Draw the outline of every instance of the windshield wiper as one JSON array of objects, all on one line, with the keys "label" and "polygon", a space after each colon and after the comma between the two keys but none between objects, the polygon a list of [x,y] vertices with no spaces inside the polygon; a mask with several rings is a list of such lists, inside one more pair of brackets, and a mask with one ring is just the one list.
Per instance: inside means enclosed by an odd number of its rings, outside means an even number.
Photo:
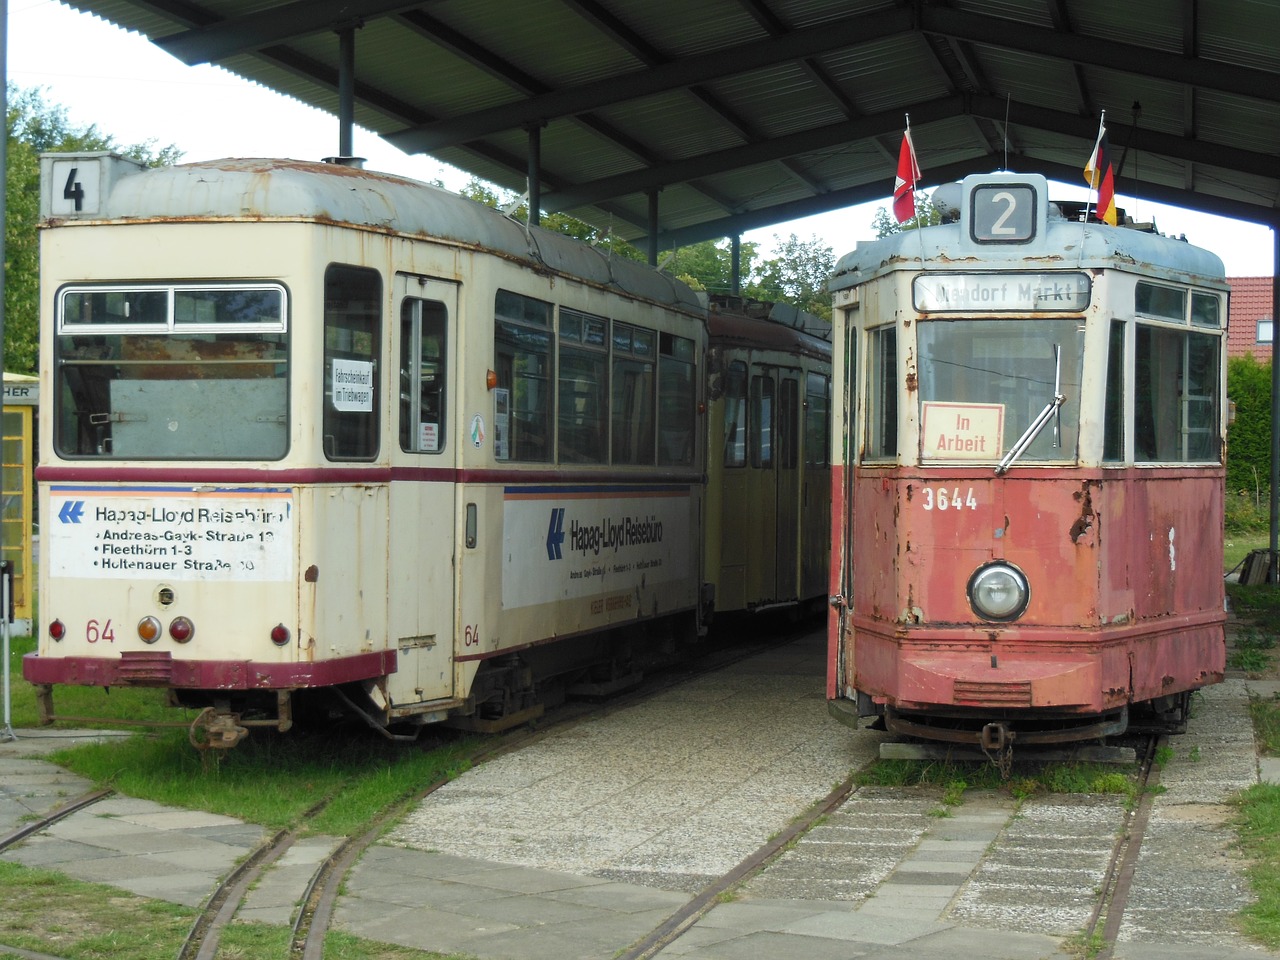
[{"label": "windshield wiper", "polygon": [[1051,418],[1054,422],[1054,448],[1061,446],[1060,427],[1060,409],[1066,398],[1061,392],[1060,380],[1061,366],[1061,344],[1054,344],[1055,367],[1054,396],[995,468],[996,476],[1006,472],[1009,468],[1035,440],[1045,425]]}]

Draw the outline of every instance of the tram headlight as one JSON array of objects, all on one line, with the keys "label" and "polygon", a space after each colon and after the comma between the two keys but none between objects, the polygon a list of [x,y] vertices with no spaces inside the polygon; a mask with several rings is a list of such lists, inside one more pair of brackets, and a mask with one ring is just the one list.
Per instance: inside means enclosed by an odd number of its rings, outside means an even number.
[{"label": "tram headlight", "polygon": [[978,568],[970,578],[967,589],[970,604],[975,612],[984,619],[992,621],[1011,621],[1020,617],[1025,611],[1029,601],[1030,592],[1026,577],[1018,568],[1004,561],[997,561]]}]

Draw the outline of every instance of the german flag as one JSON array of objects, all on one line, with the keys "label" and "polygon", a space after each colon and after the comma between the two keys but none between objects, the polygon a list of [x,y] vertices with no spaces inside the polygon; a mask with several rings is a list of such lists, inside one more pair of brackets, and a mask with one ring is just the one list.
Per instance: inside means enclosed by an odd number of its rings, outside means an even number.
[{"label": "german flag", "polygon": [[1093,151],[1084,169],[1084,178],[1091,188],[1097,191],[1096,213],[1099,219],[1115,227],[1117,220],[1114,185],[1114,175],[1105,126],[1100,125],[1098,138]]}]

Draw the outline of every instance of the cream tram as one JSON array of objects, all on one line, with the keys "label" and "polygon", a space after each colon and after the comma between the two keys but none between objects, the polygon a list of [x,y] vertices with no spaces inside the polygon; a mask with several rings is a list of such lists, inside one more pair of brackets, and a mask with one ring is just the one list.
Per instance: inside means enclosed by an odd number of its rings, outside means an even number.
[{"label": "cream tram", "polygon": [[708,529],[704,558],[715,611],[783,612],[794,620],[822,607],[827,583],[830,519],[831,329],[828,322],[791,306],[713,298],[709,315]]},{"label": "cream tram", "polygon": [[56,684],[165,686],[179,703],[205,708],[199,738],[218,746],[234,744],[253,724],[289,728],[299,693],[327,691],[379,729],[447,720],[493,730],[537,715],[555,676],[602,691],[628,682],[648,658],[696,635],[704,582],[706,310],[691,289],[650,268],[522,223],[433,187],[348,166],[278,160],[228,160],[145,170],[108,154],[43,157],[40,503],[44,524],[40,576],[41,636],[22,668],[51,718]]},{"label": "cream tram", "polygon": [[1225,658],[1222,571],[1226,286],[1221,260],[1200,248],[1147,231],[1066,218],[1038,175],[976,175],[937,191],[944,222],[861,245],[840,260],[833,280],[835,429],[828,699],[832,714],[853,726],[866,716],[905,736],[978,746],[1005,760],[1013,744],[1099,739],[1126,730],[1133,708],[1145,704],[1173,725],[1185,719],[1189,692],[1222,679]]}]

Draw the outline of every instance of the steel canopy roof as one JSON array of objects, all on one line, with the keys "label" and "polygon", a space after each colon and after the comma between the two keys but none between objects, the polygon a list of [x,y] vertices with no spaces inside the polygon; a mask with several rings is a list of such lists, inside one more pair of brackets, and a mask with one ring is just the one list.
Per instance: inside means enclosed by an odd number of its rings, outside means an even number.
[{"label": "steel canopy roof", "polygon": [[646,237],[655,206],[661,248],[724,236],[866,201],[889,202],[906,113],[927,189],[971,173],[1008,169],[1080,184],[1104,109],[1120,198],[1135,196],[1278,226],[1280,209],[1280,1],[1263,0],[689,0],[75,0],[68,5],[136,31],[190,65],[207,62],[336,114],[340,104],[341,30],[354,28],[354,121],[410,153],[425,153],[515,192],[525,190],[532,129],[537,131],[542,210],[566,212],[632,240]]}]

